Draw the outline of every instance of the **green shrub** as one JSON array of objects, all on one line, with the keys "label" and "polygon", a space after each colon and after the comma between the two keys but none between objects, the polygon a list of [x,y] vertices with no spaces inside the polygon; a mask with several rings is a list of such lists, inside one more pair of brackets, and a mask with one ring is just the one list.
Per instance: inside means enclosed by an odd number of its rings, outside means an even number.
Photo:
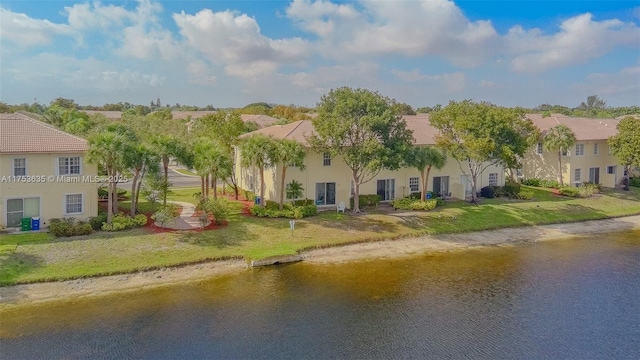
[{"label": "green shrub", "polygon": [[486,186],[482,188],[480,193],[482,198],[494,198],[495,196],[495,188],[492,186]]},{"label": "green shrub", "polygon": [[413,199],[410,197],[405,197],[405,198],[394,200],[390,202],[391,206],[395,209],[408,210],[415,210],[428,211],[434,209],[438,204],[438,199],[431,199],[422,201]]},{"label": "green shrub", "polygon": [[438,197],[438,198],[434,199],[436,200],[436,206],[444,206],[446,203],[444,199]]},{"label": "green shrub", "polygon": [[601,188],[599,184],[590,183],[586,181],[583,185],[578,188],[578,192],[580,197],[584,197],[585,198],[590,197],[601,192]]},{"label": "green shrub", "polygon": [[520,191],[516,196],[517,199],[526,200],[531,200],[534,196],[534,191],[529,189],[524,189]]},{"label": "green shrub", "polygon": [[563,187],[559,189],[560,194],[565,196],[572,197],[578,197],[579,195],[579,188],[573,187]]},{"label": "green shrub", "polygon": [[98,190],[98,197],[102,199],[104,199],[108,198],[108,190],[102,187],[99,187]]},{"label": "green shrub", "polygon": [[142,226],[147,223],[147,217],[143,214],[139,214],[132,218],[128,215],[122,213],[118,213],[112,217],[111,225],[105,222],[102,225],[101,229],[105,231],[117,231]]},{"label": "green shrub", "polygon": [[197,209],[203,211],[207,214],[214,217],[215,223],[219,225],[228,219],[229,211],[229,202],[225,199],[209,199],[202,202],[198,205]]},{"label": "green shrub", "polygon": [[268,200],[267,200],[265,205],[267,209],[274,210],[279,210],[279,203],[274,201]]},{"label": "green shrub", "polygon": [[[381,195],[375,194],[364,194],[359,195],[359,204],[361,208],[368,207],[373,207],[377,206],[382,199]],[[354,199],[352,196],[350,199],[350,208],[352,208],[353,210],[354,204]]]},{"label": "green shrub", "polygon": [[554,180],[544,180],[536,178],[532,178],[530,179],[526,179],[522,181],[523,186],[524,185],[536,187],[551,188],[557,189],[561,187],[558,181]]},{"label": "green shrub", "polygon": [[64,218],[60,219],[51,219],[49,226],[49,232],[56,237],[67,237],[72,236],[87,235],[93,232],[93,228],[89,223],[72,218]]},{"label": "green shrub", "polygon": [[240,189],[240,191],[244,196],[244,198],[248,201],[255,202],[257,195],[251,191],[243,189]]},{"label": "green shrub", "polygon": [[305,205],[301,206],[295,206],[291,204],[285,204],[282,211],[277,208],[269,207],[263,207],[258,205],[254,205],[249,209],[251,214],[258,217],[281,218],[293,218],[297,219],[312,216],[317,214],[317,206],[314,204]]},{"label": "green shrub", "polygon": [[629,181],[629,186],[636,187],[640,187],[640,177],[636,177],[638,178],[630,178]]},{"label": "green shrub", "polygon": [[315,201],[312,199],[298,199],[300,200],[295,200],[291,203],[295,206],[301,206],[314,205],[315,207]]},{"label": "green shrub", "polygon": [[89,218],[88,222],[94,230],[101,230],[102,226],[107,220],[107,214],[105,213],[100,213],[98,216]]},{"label": "green shrub", "polygon": [[519,192],[520,192],[521,188],[521,184],[512,182],[507,182],[504,186],[504,190],[508,197],[516,197]]},{"label": "green shrub", "polygon": [[529,179],[525,179],[521,182],[523,185],[537,187],[541,187],[541,179],[535,178],[531,178]]}]

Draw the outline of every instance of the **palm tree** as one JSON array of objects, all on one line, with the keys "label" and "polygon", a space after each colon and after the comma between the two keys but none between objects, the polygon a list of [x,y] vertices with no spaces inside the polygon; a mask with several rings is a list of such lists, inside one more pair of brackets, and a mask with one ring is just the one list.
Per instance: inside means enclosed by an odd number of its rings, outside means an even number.
[{"label": "palm tree", "polygon": [[158,161],[156,154],[152,150],[150,146],[144,143],[138,143],[130,145],[124,155],[124,162],[129,169],[132,175],[131,206],[131,217],[136,215],[138,202],[141,184],[147,170],[155,165]]},{"label": "palm tree", "polygon": [[260,177],[260,200],[261,206],[265,206],[266,202],[264,198],[265,187],[264,174],[265,167],[272,165],[274,162],[276,150],[276,146],[273,139],[260,134],[256,134],[245,139],[241,144],[241,162],[242,166],[247,167],[255,166],[259,169]]},{"label": "palm tree", "polygon": [[107,223],[111,224],[113,214],[114,194],[116,191],[116,183],[110,180],[116,178],[123,164],[123,155],[126,149],[126,139],[123,135],[113,132],[99,132],[88,139],[89,147],[86,156],[88,162],[95,164],[102,164],[107,172],[107,176],[109,180],[108,185],[108,198]]},{"label": "palm tree", "polygon": [[408,152],[406,161],[408,165],[417,169],[421,175],[421,200],[425,199],[428,186],[429,175],[432,168],[440,169],[446,164],[446,156],[434,147],[426,146],[414,146]]},{"label": "palm tree", "polygon": [[543,139],[543,146],[548,151],[558,151],[558,161],[559,165],[558,172],[560,186],[563,186],[562,153],[575,145],[576,141],[575,134],[563,123],[549,129]]},{"label": "palm tree", "polygon": [[288,166],[293,166],[297,167],[301,170],[304,170],[304,160],[306,156],[305,150],[302,144],[292,139],[283,139],[276,142],[276,149],[275,158],[276,162],[280,163],[282,167],[280,197],[279,209],[282,210],[284,203],[285,187],[286,173]]}]

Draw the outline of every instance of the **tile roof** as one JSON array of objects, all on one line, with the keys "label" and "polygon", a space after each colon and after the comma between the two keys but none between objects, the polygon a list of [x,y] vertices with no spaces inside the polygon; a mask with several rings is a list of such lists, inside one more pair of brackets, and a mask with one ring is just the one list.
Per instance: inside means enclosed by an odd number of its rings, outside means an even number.
[{"label": "tile roof", "polygon": [[12,114],[0,114],[0,153],[25,153],[34,152],[38,153],[63,152],[81,152],[87,150],[88,144],[86,140],[64,132],[48,124],[41,122],[23,114],[14,113]]},{"label": "tile roof", "polygon": [[258,115],[244,114],[240,114],[241,118],[243,122],[246,122],[251,121],[257,123],[261,128],[267,127],[272,125],[279,120],[277,119],[267,115]]},{"label": "tile roof", "polygon": [[532,120],[535,125],[539,128],[543,135],[551,128],[559,124],[564,124],[572,130],[578,141],[605,140],[612,136],[616,135],[617,131],[616,127],[619,121],[616,119],[599,119],[587,118],[571,117],[559,114],[555,114],[545,117],[541,114],[526,114],[526,117]]},{"label": "tile roof", "polygon": [[[311,120],[302,120],[283,125],[275,125],[266,127],[244,135],[243,138],[252,134],[262,134],[267,136],[271,136],[277,139],[293,139],[301,143],[306,146],[308,146],[306,139],[309,135],[313,134],[314,130],[313,124]],[[419,145],[430,145],[435,144],[435,136],[439,131],[429,124],[429,116],[426,114],[411,116],[402,116],[406,122],[409,129],[413,130],[414,138],[415,143]]]}]

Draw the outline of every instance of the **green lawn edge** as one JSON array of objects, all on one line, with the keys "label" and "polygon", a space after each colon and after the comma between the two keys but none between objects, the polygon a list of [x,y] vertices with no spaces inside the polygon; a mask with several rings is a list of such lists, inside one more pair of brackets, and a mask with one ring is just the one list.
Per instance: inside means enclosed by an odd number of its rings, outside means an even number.
[{"label": "green lawn edge", "polygon": [[[308,250],[368,242],[424,236],[500,229],[505,228],[563,223],[613,218],[640,214],[640,189],[633,189],[630,193],[608,189],[602,195],[587,199],[574,199],[556,196],[548,189],[531,188],[535,195],[533,201],[513,201],[501,199],[485,199],[481,205],[473,205],[462,202],[452,202],[433,211],[406,216],[406,212],[383,213],[380,209],[370,209],[366,215],[341,214],[331,211],[322,213],[317,216],[296,221],[296,230],[289,232],[289,219],[263,219],[242,215],[240,211],[241,204],[236,203],[227,227],[207,232],[182,232],[153,234],[143,228],[114,233],[99,232],[88,236],[57,239],[46,233],[34,233],[0,236],[0,286],[53,281],[131,273],[229,259],[258,260],[273,256],[293,255]],[[194,202],[193,194],[197,189],[176,189],[171,196],[172,200]]]}]

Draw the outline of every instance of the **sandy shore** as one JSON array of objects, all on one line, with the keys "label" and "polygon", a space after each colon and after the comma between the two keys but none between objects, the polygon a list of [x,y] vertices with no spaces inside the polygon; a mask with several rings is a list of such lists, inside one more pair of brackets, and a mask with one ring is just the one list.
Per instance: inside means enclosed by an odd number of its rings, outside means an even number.
[{"label": "sandy shore", "polygon": [[[573,223],[502,229],[489,231],[423,237],[356,244],[308,251],[301,254],[306,262],[321,264],[326,264],[368,259],[401,257],[431,252],[452,251],[474,247],[548,240],[584,235],[634,229],[640,229],[640,215],[620,218]],[[37,303],[79,297],[98,296],[116,292],[133,291],[141,289],[202,280],[212,277],[242,271],[251,271],[246,262],[239,260],[214,262],[128,274],[72,280],[68,281],[19,285],[0,288],[0,307],[29,303]]]}]

